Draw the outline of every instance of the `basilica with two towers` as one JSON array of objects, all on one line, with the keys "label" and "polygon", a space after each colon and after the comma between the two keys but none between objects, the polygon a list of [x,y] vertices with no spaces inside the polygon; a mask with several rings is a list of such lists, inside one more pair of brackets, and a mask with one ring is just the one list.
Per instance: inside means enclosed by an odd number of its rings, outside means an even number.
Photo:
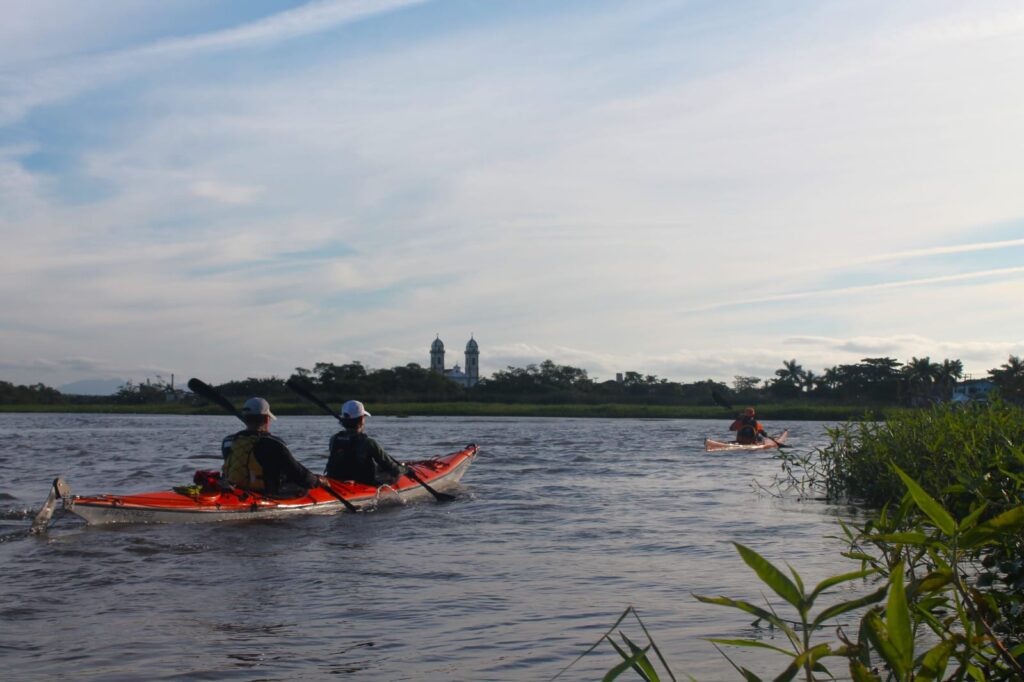
[{"label": "basilica with two towers", "polygon": [[445,347],[438,335],[432,343],[430,349],[430,369],[456,383],[468,388],[476,385],[479,380],[479,352],[478,345],[473,337],[467,342],[465,350],[465,371],[456,363],[452,369],[445,369]]}]

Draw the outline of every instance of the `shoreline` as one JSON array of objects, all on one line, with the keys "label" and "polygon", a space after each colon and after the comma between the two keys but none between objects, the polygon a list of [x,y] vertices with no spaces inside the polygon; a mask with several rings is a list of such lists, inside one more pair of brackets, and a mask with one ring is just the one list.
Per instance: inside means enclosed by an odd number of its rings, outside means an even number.
[{"label": "shoreline", "polygon": [[[581,418],[634,418],[732,420],[735,415],[719,407],[678,405],[596,404],[537,404],[440,402],[436,403],[368,403],[368,409],[377,416],[403,417],[421,416],[542,417]],[[93,404],[15,405],[0,405],[0,413],[89,414],[224,415],[225,411],[216,406],[194,406],[177,403],[133,405]],[[758,407],[758,418],[765,421],[787,420],[794,421],[860,421],[867,417],[878,418],[906,408],[879,408],[860,405],[838,406],[770,404]],[[323,416],[323,412],[304,403],[274,402],[274,413],[280,416]]]}]

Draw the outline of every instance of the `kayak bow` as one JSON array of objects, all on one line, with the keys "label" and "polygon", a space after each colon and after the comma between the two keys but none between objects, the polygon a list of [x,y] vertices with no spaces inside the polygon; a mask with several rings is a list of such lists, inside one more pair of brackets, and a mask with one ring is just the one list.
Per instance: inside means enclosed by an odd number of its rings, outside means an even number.
[{"label": "kayak bow", "polygon": [[[291,498],[270,497],[236,488],[225,489],[195,486],[184,489],[122,495],[107,494],[92,496],[69,495],[63,498],[65,510],[82,517],[89,524],[138,523],[185,523],[253,519],[301,513],[333,513],[345,509],[338,496],[353,504],[403,502],[431,498],[430,494],[412,477],[403,475],[394,486],[375,487],[354,482],[329,479],[329,490],[321,488],[310,489],[305,495]],[[479,451],[474,443],[461,450],[438,458],[407,463],[416,477],[439,489],[450,489],[455,487]]]}]

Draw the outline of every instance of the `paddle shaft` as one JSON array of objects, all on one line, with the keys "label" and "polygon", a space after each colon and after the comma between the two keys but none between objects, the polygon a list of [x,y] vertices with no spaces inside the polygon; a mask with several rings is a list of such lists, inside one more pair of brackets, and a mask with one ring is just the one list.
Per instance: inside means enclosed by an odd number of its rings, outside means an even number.
[{"label": "paddle shaft", "polygon": [[[211,401],[216,403],[245,423],[244,417],[241,413],[228,399],[206,383],[196,378],[191,378],[188,383],[188,387],[195,393]],[[359,508],[354,505],[335,491],[328,485],[320,483],[320,487],[328,492],[342,503],[349,511],[354,513],[359,511]]]},{"label": "paddle shaft", "polygon": [[[301,385],[291,379],[286,381],[286,386],[302,397],[308,400],[318,406],[328,414],[335,417],[344,427],[344,421],[341,415]],[[427,490],[437,501],[449,501],[455,499],[453,496],[438,491],[434,489],[419,477],[411,468],[407,466],[406,476],[407,476]]]}]

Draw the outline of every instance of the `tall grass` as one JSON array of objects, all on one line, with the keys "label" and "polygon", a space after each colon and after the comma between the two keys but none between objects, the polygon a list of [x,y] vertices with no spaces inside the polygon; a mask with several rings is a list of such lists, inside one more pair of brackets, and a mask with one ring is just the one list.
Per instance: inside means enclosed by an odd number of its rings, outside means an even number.
[{"label": "tall grass", "polygon": [[813,464],[831,500],[851,499],[875,508],[901,499],[907,490],[892,465],[905,472],[927,492],[960,512],[977,496],[993,479],[1003,476],[999,471],[1016,471],[1024,451],[1024,409],[1000,401],[991,404],[962,407],[939,405],[926,409],[893,412],[885,421],[848,422],[828,430],[831,443],[816,453],[818,459]]}]

